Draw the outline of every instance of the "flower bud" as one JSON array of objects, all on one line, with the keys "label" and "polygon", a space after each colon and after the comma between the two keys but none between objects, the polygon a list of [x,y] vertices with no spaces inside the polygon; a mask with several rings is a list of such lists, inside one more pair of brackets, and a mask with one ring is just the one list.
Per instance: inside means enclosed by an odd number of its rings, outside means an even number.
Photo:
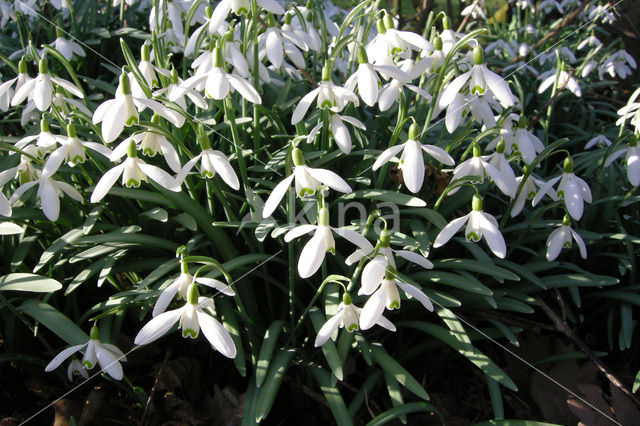
[{"label": "flower bud", "polygon": [[181,269],[181,273],[186,274],[190,273],[189,272],[189,269],[188,264],[181,259],[180,262]]},{"label": "flower bud", "polygon": [[480,147],[476,144],[474,144],[473,149],[473,156],[475,157],[479,157],[481,156],[481,152]]},{"label": "flower bud", "polygon": [[56,26],[56,37],[59,38],[63,38],[64,36],[64,32],[60,26]]},{"label": "flower bud", "polygon": [[213,10],[210,5],[207,5],[205,8],[205,16],[209,19],[211,18],[213,11]]},{"label": "flower bud", "polygon": [[[274,27],[275,25],[275,19],[272,13],[268,13],[266,19],[266,23],[267,27]],[[286,20],[286,17],[285,18]]]},{"label": "flower bud", "polygon": [[179,80],[178,79],[178,74],[176,69],[172,67],[170,74],[170,82],[171,84],[175,84],[177,85]]},{"label": "flower bud", "polygon": [[376,22],[376,27],[377,31],[379,34],[383,34],[386,32],[386,28],[382,19],[378,19]]},{"label": "flower bud", "polygon": [[451,28],[451,21],[448,16],[444,15],[442,19],[442,25],[444,30],[450,30]]},{"label": "flower bud", "polygon": [[394,29],[395,27],[392,17],[387,13],[385,13],[383,18],[383,22],[386,29]]}]

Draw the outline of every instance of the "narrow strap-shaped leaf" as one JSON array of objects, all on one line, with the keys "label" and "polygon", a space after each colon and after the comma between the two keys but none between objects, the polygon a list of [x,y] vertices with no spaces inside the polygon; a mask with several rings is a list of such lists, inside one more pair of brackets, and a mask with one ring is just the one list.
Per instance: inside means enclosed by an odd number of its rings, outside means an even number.
[{"label": "narrow strap-shaped leaf", "polygon": [[284,325],[284,321],[280,320],[277,320],[272,322],[272,323],[266,331],[264,336],[262,345],[259,354],[255,369],[255,384],[259,389],[262,385],[266,377],[268,369],[278,337]]},{"label": "narrow strap-shaped leaf", "polygon": [[247,372],[245,354],[242,340],[240,334],[240,328],[234,311],[229,299],[223,297],[219,297],[217,302],[222,316],[221,321],[224,327],[229,333],[235,345],[237,353],[234,359],[234,363],[238,371],[242,377],[245,377]]},{"label": "narrow strap-shaped leaf", "polygon": [[372,356],[375,362],[386,372],[390,374],[401,384],[417,396],[425,400],[429,400],[428,394],[416,379],[392,357],[387,352],[383,346],[377,343],[371,345]]},{"label": "narrow strap-shaped leaf", "polygon": [[22,303],[18,310],[34,318],[70,345],[76,345],[86,343],[90,337],[72,321],[56,309],[50,305],[41,301],[33,299],[29,299]]},{"label": "narrow strap-shaped leaf", "polygon": [[258,391],[258,395],[256,409],[256,422],[260,422],[268,416],[284,378],[285,374],[296,351],[295,349],[281,349],[275,356],[269,367],[268,373],[263,385]]},{"label": "narrow strap-shaped leaf", "polygon": [[[403,399],[399,384],[395,378],[390,374],[386,371],[384,371],[384,376],[388,393],[392,403],[392,407],[397,407],[404,404],[404,399]],[[398,417],[403,424],[407,424],[407,418],[406,413],[401,413]]]},{"label": "narrow strap-shaped leaf", "polygon": [[494,414],[494,418],[498,420],[504,419],[504,408],[502,396],[500,386],[497,382],[487,375],[484,376],[486,380]]},{"label": "narrow strap-shaped leaf", "polygon": [[331,410],[337,425],[352,425],[351,417],[344,401],[339,391],[332,383],[330,374],[321,367],[316,365],[311,365],[310,369],[316,380],[320,386],[320,388]]},{"label": "narrow strap-shaped leaf", "polygon": [[414,402],[401,405],[388,410],[377,416],[374,419],[367,423],[367,426],[373,426],[382,425],[387,423],[394,419],[407,414],[419,412],[435,412],[440,418],[443,421],[442,417],[434,406],[425,402]]},{"label": "narrow strap-shaped leaf", "polygon": [[0,277],[0,291],[20,291],[45,293],[54,292],[62,288],[62,285],[58,281],[41,275],[26,273],[13,273]]}]

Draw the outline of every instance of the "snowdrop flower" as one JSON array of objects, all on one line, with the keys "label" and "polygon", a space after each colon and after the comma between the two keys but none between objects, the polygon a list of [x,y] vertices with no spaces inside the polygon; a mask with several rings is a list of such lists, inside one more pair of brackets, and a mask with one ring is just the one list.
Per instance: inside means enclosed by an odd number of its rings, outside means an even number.
[{"label": "snowdrop flower", "polygon": [[23,149],[32,142],[36,141],[35,145],[37,150],[38,156],[41,156],[50,151],[55,145],[59,136],[53,135],[51,132],[47,121],[43,118],[40,122],[40,128],[41,130],[39,134],[26,136],[15,143],[15,148]]},{"label": "snowdrop flower", "polygon": [[581,97],[581,89],[576,80],[565,71],[562,66],[556,81],[557,69],[554,68],[541,74],[538,78],[539,79],[543,80],[538,89],[538,93],[541,94],[555,83],[555,87],[558,88],[563,87],[566,83],[566,87],[577,97]]},{"label": "snowdrop flower", "polygon": [[38,110],[43,111],[48,110],[51,104],[54,92],[53,83],[79,98],[84,98],[82,91],[78,89],[75,85],[68,81],[57,77],[53,77],[48,74],[48,67],[46,59],[42,58],[39,62],[39,73],[37,77],[24,83],[15,93],[11,103],[12,107],[18,105],[26,99],[32,100]]},{"label": "snowdrop flower", "polygon": [[228,358],[235,358],[237,352],[235,345],[230,335],[218,320],[206,313],[204,309],[214,307],[212,300],[205,297],[199,297],[196,283],[191,283],[188,288],[186,302],[182,308],[161,313],[149,321],[136,336],[133,342],[137,345],[146,345],[158,339],[168,332],[178,322],[184,338],[197,338],[201,328],[205,337],[216,350]]},{"label": "snowdrop flower", "polygon": [[181,127],[184,122],[184,117],[175,111],[168,108],[156,101],[132,96],[131,83],[127,74],[123,72],[120,77],[119,81],[119,85],[114,99],[110,99],[102,103],[95,111],[93,115],[92,122],[95,124],[102,122],[101,129],[103,139],[108,143],[114,141],[122,132],[125,126],[130,126],[139,122],[139,114],[136,107],[136,103],[149,108],[164,118],[168,120],[177,127]]},{"label": "snowdrop flower", "polygon": [[392,65],[372,65],[369,61],[364,47],[359,47],[357,52],[358,68],[355,73],[350,76],[345,83],[345,89],[352,91],[357,87],[360,96],[364,103],[370,106],[374,106],[378,98],[378,92],[379,80],[376,71],[387,78],[391,77],[403,83],[409,83],[411,79],[408,74]]},{"label": "snowdrop flower", "polygon": [[183,84],[183,80],[179,78],[176,69],[171,69],[169,77],[169,84],[165,87],[158,90],[152,93],[155,96],[165,95],[168,100],[175,103],[180,106],[183,110],[187,111],[187,106],[185,97],[188,97],[198,108],[207,109],[207,102],[198,92],[193,89],[185,90],[179,88]]},{"label": "snowdrop flower", "polygon": [[385,308],[390,310],[399,309],[401,303],[398,288],[402,289],[409,298],[413,297],[417,300],[429,311],[433,311],[433,305],[429,299],[422,290],[410,284],[404,283],[397,279],[397,274],[394,268],[388,265],[385,272],[384,278],[373,287],[366,290],[365,294],[372,294],[363,307],[360,316],[360,329],[367,330],[380,321]]},{"label": "snowdrop flower", "polygon": [[[456,167],[452,179],[452,183],[464,176],[477,176],[476,183],[483,183],[485,174],[490,177],[499,189],[506,195],[512,198],[515,196],[515,180],[511,180],[511,176],[506,176],[498,169],[493,165],[488,162],[489,156],[481,156],[479,147],[474,146],[473,151],[473,156]],[[452,194],[458,191],[460,187],[454,187],[448,194]]]},{"label": "snowdrop flower", "polygon": [[355,94],[351,91],[345,88],[334,85],[331,79],[331,68],[325,64],[322,70],[322,80],[317,87],[303,97],[299,102],[293,112],[291,122],[294,125],[300,122],[306,114],[313,100],[317,97],[317,105],[319,109],[326,108],[334,112],[341,112],[349,101],[353,102],[355,106],[358,106],[359,102]]},{"label": "snowdrop flower", "polygon": [[441,39],[442,43],[442,49],[445,54],[448,54],[451,49],[453,48],[457,41],[460,37],[460,35],[451,29],[451,22],[448,16],[444,16],[442,20],[443,30],[439,35]]},{"label": "snowdrop flower", "polygon": [[60,163],[55,161],[51,166],[48,161],[43,168],[42,172],[36,170],[36,179],[21,185],[12,195],[9,200],[9,203],[13,204],[29,189],[38,184],[37,198],[40,202],[41,208],[44,214],[50,221],[54,222],[58,220],[60,209],[60,198],[65,194],[78,202],[82,202],[82,196],[73,186],[65,182],[53,180],[52,176],[57,170]]},{"label": "snowdrop flower", "polygon": [[432,51],[433,48],[429,42],[421,36],[413,32],[396,30],[391,15],[385,14],[383,18],[377,21],[377,29],[378,33],[371,42],[367,43],[366,52],[371,59],[372,63],[378,65],[392,65],[394,56],[399,55],[403,58],[409,58],[411,50],[423,50]]},{"label": "snowdrop flower", "polygon": [[90,370],[94,368],[97,362],[102,370],[115,380],[122,380],[123,376],[123,371],[120,362],[127,359],[120,349],[113,345],[99,342],[99,332],[97,326],[94,325],[91,330],[89,341],[86,343],[69,347],[58,354],[45,368],[45,372],[53,371],[56,368],[64,361],[73,354],[84,349],[84,356],[82,360],[82,364],[86,369]]},{"label": "snowdrop flower", "polygon": [[305,165],[302,151],[297,147],[293,149],[291,154],[294,165],[293,173],[276,185],[265,203],[263,214],[263,218],[268,218],[275,210],[287,191],[293,180],[295,184],[296,194],[301,198],[312,195],[323,185],[340,192],[349,193],[352,191],[351,187],[337,174],[329,170],[312,168]]},{"label": "snowdrop flower", "polygon": [[72,167],[85,161],[86,157],[85,147],[89,148],[108,158],[113,153],[110,149],[101,144],[93,142],[83,141],[78,138],[75,127],[73,123],[69,123],[67,127],[68,137],[58,136],[55,140],[60,143],[60,147],[55,150],[49,157],[43,168],[43,172],[50,170],[57,170],[60,165],[64,162],[68,163]]},{"label": "snowdrop flower", "polygon": [[233,190],[238,190],[240,186],[237,176],[226,156],[221,151],[211,149],[210,143],[206,135],[202,132],[198,137],[199,144],[202,149],[201,153],[196,156],[184,165],[177,178],[177,181],[180,185],[194,165],[201,160],[200,171],[201,176],[205,178],[213,178],[217,172],[226,184],[230,186]]},{"label": "snowdrop flower", "polygon": [[368,243],[365,237],[358,233],[352,230],[344,228],[336,228],[329,226],[329,210],[325,207],[321,207],[318,213],[318,225],[313,225],[307,224],[298,226],[290,230],[284,237],[285,242],[289,242],[296,238],[309,233],[315,231],[313,236],[304,247],[300,255],[298,263],[298,272],[301,278],[309,278],[320,268],[327,252],[335,253],[335,242],[332,234],[334,233],[338,235],[361,248],[365,248]]},{"label": "snowdrop flower", "polygon": [[228,296],[234,296],[235,292],[227,285],[216,279],[204,277],[193,277],[189,272],[188,265],[180,259],[181,271],[180,275],[168,286],[164,289],[158,298],[152,312],[153,318],[164,312],[176,295],[181,299],[187,300],[189,286],[195,282],[206,286]]},{"label": "snowdrop flower", "polygon": [[477,242],[484,237],[487,244],[491,250],[497,257],[502,258],[506,257],[506,245],[503,237],[499,230],[499,226],[495,218],[491,215],[482,211],[482,196],[475,194],[472,200],[472,211],[468,214],[464,216],[453,220],[442,229],[436,238],[433,245],[434,249],[440,247],[448,242],[454,234],[458,232],[462,226],[466,223],[465,238],[469,241]]},{"label": "snowdrop flower", "polygon": [[127,159],[121,164],[107,171],[97,183],[90,199],[91,203],[97,203],[107,194],[118,178],[122,175],[122,185],[129,187],[139,187],[142,181],[150,178],[159,185],[171,191],[180,192],[180,184],[165,171],[155,166],[146,163],[137,157],[137,149],[132,139],[127,150]]},{"label": "snowdrop flower", "polygon": [[618,115],[620,116],[616,122],[616,126],[624,126],[627,119],[630,119],[630,124],[635,128],[634,130],[635,134],[640,134],[640,102],[635,102],[637,98],[640,93],[640,87],[633,92],[626,105],[617,111]]},{"label": "snowdrop flower", "polygon": [[[210,19],[210,27],[219,28],[223,23],[230,11],[232,11],[237,15],[243,14],[248,14],[251,9],[250,0],[221,0],[214,10]],[[285,12],[281,5],[274,0],[257,0],[257,6],[262,8],[274,14],[284,14]]]},{"label": "snowdrop flower", "polygon": [[534,161],[537,155],[545,149],[544,145],[540,139],[532,132],[527,129],[526,117],[522,116],[519,121],[513,137],[511,149],[516,149],[522,156],[525,163],[530,164]]},{"label": "snowdrop flower", "polygon": [[577,50],[581,50],[586,47],[597,46],[595,47],[602,45],[601,41],[592,33],[591,35],[579,43]]},{"label": "snowdrop flower", "polygon": [[223,51],[218,46],[213,50],[212,61],[212,67],[206,74],[200,75],[195,75],[184,81],[180,88],[185,92],[204,83],[205,96],[218,100],[225,99],[229,94],[231,88],[235,89],[247,100],[255,104],[260,104],[261,100],[260,96],[254,87],[246,80],[234,74],[224,71]]},{"label": "snowdrop flower", "polygon": [[[322,48],[322,43],[320,34],[313,24],[313,13],[305,7],[298,7],[299,10],[304,18],[306,25],[306,33],[304,30],[300,21],[295,13],[285,15],[285,26],[286,24],[287,15],[291,17],[291,22],[287,29],[292,31],[297,34],[306,36],[306,43],[309,49],[318,53]],[[327,19],[326,23],[328,32],[333,36],[337,36],[337,30],[334,35],[332,32],[336,26],[334,22]],[[301,9],[306,9],[306,13],[302,13]]]},{"label": "snowdrop flower", "polygon": [[73,383],[74,376],[80,375],[83,379],[88,380],[89,376],[87,369],[83,365],[81,361],[75,358],[74,357],[70,363],[67,369],[67,377],[69,382]]},{"label": "snowdrop flower", "polygon": [[[328,128],[330,133],[341,151],[346,154],[350,153],[352,148],[351,137],[349,131],[344,123],[348,123],[366,132],[366,126],[359,120],[353,117],[340,115],[329,111],[329,123]],[[307,143],[312,143],[322,128],[324,123],[322,121],[315,126],[314,126],[307,137]]]},{"label": "snowdrop flower", "polygon": [[[12,216],[12,211],[11,204],[2,191],[0,191],[0,215],[8,217]],[[0,172],[0,189],[7,183],[15,177],[18,167],[14,167]]]},{"label": "snowdrop flower", "polygon": [[599,4],[598,6],[593,5],[591,6],[588,13],[588,18],[591,22],[592,19],[594,22],[599,18],[603,24],[607,24],[611,25],[615,22],[616,18],[615,13],[611,11],[612,7],[611,4],[608,3],[604,5]]},{"label": "snowdrop flower", "polygon": [[484,63],[483,52],[481,47],[478,44],[473,51],[473,60],[474,64],[471,70],[457,77],[449,84],[440,97],[439,104],[443,109],[453,101],[456,94],[460,92],[469,80],[469,93],[483,95],[488,89],[504,107],[509,107],[514,105],[514,97],[506,82],[501,77],[489,70]]},{"label": "snowdrop flower", "polygon": [[548,14],[555,9],[560,13],[563,14],[564,12],[562,5],[555,0],[544,0],[537,4],[537,10],[541,10],[546,14]]},{"label": "snowdrop flower", "polygon": [[482,20],[486,20],[486,17],[479,3],[474,2],[470,5],[465,7],[461,12],[461,16],[466,16],[470,14],[473,19],[476,19],[481,18]]},{"label": "snowdrop flower", "polygon": [[18,65],[18,76],[0,84],[0,110],[7,111],[11,103],[15,93],[12,89],[13,84],[15,83],[15,91],[19,91],[22,86],[32,80],[34,80],[27,74],[27,64],[25,60],[21,59]]},{"label": "snowdrop flower", "polygon": [[[126,154],[132,140],[135,143],[138,149],[142,151],[143,155],[153,157],[160,152],[171,169],[178,174],[181,170],[181,166],[179,160],[178,154],[173,145],[167,139],[164,135],[151,128],[146,131],[135,134],[125,139],[113,150],[108,157],[112,162],[116,162]],[[155,113],[151,120],[152,124],[160,125],[160,117]]]},{"label": "snowdrop flower", "polygon": [[612,142],[603,134],[599,134],[589,140],[585,145],[584,149],[587,150],[592,148],[597,145],[598,146],[611,146]]},{"label": "snowdrop flower", "polygon": [[433,145],[422,144],[417,140],[419,136],[419,127],[416,123],[412,123],[409,129],[408,139],[405,143],[391,147],[382,152],[371,168],[375,171],[392,159],[401,151],[400,166],[403,172],[404,183],[411,192],[417,193],[423,185],[425,169],[422,150],[438,161],[453,167],[455,163],[453,159],[444,149]]},{"label": "snowdrop flower", "polygon": [[573,163],[571,157],[566,157],[563,167],[564,171],[562,175],[552,179],[544,184],[534,198],[533,203],[534,206],[550,191],[555,184],[559,182],[557,189],[557,196],[564,201],[567,211],[572,218],[579,221],[582,216],[584,208],[584,202],[592,203],[592,195],[588,184],[582,179],[576,176],[573,172]]},{"label": "snowdrop flower", "polygon": [[421,255],[407,250],[395,250],[390,247],[391,234],[387,229],[383,229],[380,234],[378,242],[375,248],[369,243],[364,247],[357,250],[344,261],[349,266],[374,252],[377,248],[377,253],[369,263],[363,268],[361,281],[362,287],[358,294],[371,294],[380,283],[384,277],[387,266],[396,267],[394,255],[427,269],[432,269],[433,265],[430,261]]},{"label": "snowdrop flower", "polygon": [[504,194],[514,198],[517,186],[515,175],[510,165],[505,156],[505,145],[504,140],[500,140],[497,144],[495,152],[485,157],[488,163],[496,168],[503,176],[504,180],[508,182],[510,187],[513,188],[513,192],[510,194]]},{"label": "snowdrop flower", "polygon": [[[523,209],[527,199],[532,200],[535,196],[537,191],[536,187],[541,188],[544,184],[544,182],[530,175],[527,178],[515,200],[511,212],[511,217],[517,216]],[[527,170],[526,165],[523,171],[523,176],[516,177],[516,183],[519,188]],[[552,199],[556,199],[555,191],[551,190],[550,195]]]},{"label": "snowdrop flower", "polygon": [[638,139],[636,135],[632,135],[628,145],[619,145],[616,149],[605,161],[605,167],[607,167],[614,161],[619,158],[624,154],[625,156],[625,162],[627,170],[627,175],[630,183],[636,188],[640,183],[640,147],[638,144]]},{"label": "snowdrop flower", "polygon": [[535,11],[535,7],[531,0],[516,0],[515,5],[516,3],[516,6],[523,10],[527,9],[528,7],[531,11]]},{"label": "snowdrop flower", "polygon": [[[423,74],[431,62],[431,58],[423,58],[415,62],[411,59],[406,59],[400,63],[400,70],[403,74],[398,75],[397,73],[389,75],[392,80],[381,89],[378,105],[381,111],[385,111],[391,107],[399,98],[403,88],[406,87],[426,99],[431,100],[429,93],[415,85],[408,84],[413,80]],[[379,71],[384,77],[387,72],[386,68]]]},{"label": "snowdrop flower", "polygon": [[78,57],[85,57],[85,53],[81,46],[77,43],[64,37],[64,31],[60,27],[56,27],[56,38],[51,45],[56,50],[69,61],[72,60],[74,55]]},{"label": "snowdrop flower", "polygon": [[563,248],[571,248],[572,244],[572,239],[575,240],[578,245],[581,257],[584,259],[588,258],[585,244],[581,236],[570,227],[571,223],[569,216],[565,215],[562,222],[562,225],[553,231],[549,236],[546,242],[547,250],[546,257],[549,262],[554,261],[558,256]]},{"label": "snowdrop flower", "polygon": [[[273,15],[269,14],[267,17],[267,28],[265,32],[259,35],[258,40],[260,58],[267,57],[273,66],[278,69],[282,66],[285,54],[296,67],[303,69],[306,67],[305,58],[299,50],[308,51],[308,47],[306,43],[306,37],[302,37],[294,32],[288,30],[277,28]],[[291,17],[288,13],[285,17],[285,22],[291,21]]]},{"label": "snowdrop flower", "polygon": [[[341,303],[339,304],[337,313],[328,320],[325,323],[319,330],[314,343],[315,347],[324,345],[338,328],[344,328],[350,333],[359,330],[359,319],[362,309],[352,304],[351,298],[349,294],[345,292]],[[375,323],[391,331],[395,331],[396,327],[384,316],[381,315]]]},{"label": "snowdrop flower", "polygon": [[632,74],[631,68],[636,69],[637,65],[633,57],[624,50],[620,50],[607,58],[604,63],[600,66],[599,71],[601,76],[606,72],[612,77],[618,76],[623,79]]}]

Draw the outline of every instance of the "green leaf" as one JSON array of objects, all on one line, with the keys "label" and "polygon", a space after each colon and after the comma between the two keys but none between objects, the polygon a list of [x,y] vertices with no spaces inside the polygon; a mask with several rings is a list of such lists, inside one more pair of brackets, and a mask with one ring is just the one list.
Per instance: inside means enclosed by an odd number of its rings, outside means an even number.
[{"label": "green leaf", "polygon": [[276,343],[279,335],[284,325],[284,321],[280,320],[277,320],[272,322],[272,323],[266,331],[263,339],[263,343],[260,350],[255,369],[255,379],[256,385],[259,389],[264,382]]},{"label": "green leaf", "polygon": [[235,345],[237,351],[237,355],[234,359],[234,363],[238,371],[242,377],[246,377],[246,362],[243,343],[240,334],[240,328],[233,308],[229,299],[225,298],[218,299],[218,303],[222,317],[221,319],[225,328],[229,333]]},{"label": "green leaf", "polygon": [[384,202],[389,202],[398,205],[402,205],[412,207],[426,207],[426,203],[422,199],[412,196],[387,190],[377,189],[366,189],[362,190],[358,190],[341,196],[337,201],[346,201],[354,199],[360,199],[360,198],[377,200]]},{"label": "green leaf", "polygon": [[455,273],[434,270],[432,271],[422,271],[412,274],[411,276],[414,280],[422,282],[427,281],[439,284],[447,285],[485,296],[492,296],[493,292],[491,289],[484,285],[477,279],[473,276],[465,277]]},{"label": "green leaf", "polygon": [[353,425],[345,403],[339,391],[331,382],[331,376],[322,367],[315,365],[311,365],[309,368],[317,381],[331,410],[337,425]]},{"label": "green leaf", "polygon": [[76,345],[85,343],[89,340],[89,336],[73,322],[63,314],[47,303],[33,299],[29,299],[20,306],[18,310],[34,318],[70,345]]},{"label": "green leaf", "polygon": [[543,422],[524,420],[489,420],[489,421],[478,423],[474,423],[473,426],[561,426],[561,425]]},{"label": "green leaf", "polygon": [[394,419],[407,414],[419,412],[435,412],[440,418],[443,421],[442,417],[436,408],[431,404],[424,402],[414,402],[401,405],[388,410],[382,413],[367,423],[367,426],[374,426],[386,424]]},{"label": "green leaf", "polygon": [[36,292],[45,293],[54,292],[62,288],[62,284],[55,280],[50,278],[35,274],[25,273],[13,273],[0,277],[0,291],[8,291],[6,290],[19,291]]},{"label": "green leaf", "polygon": [[433,261],[434,269],[460,269],[479,273],[491,276],[498,281],[502,282],[505,280],[520,281],[520,277],[509,270],[493,265],[486,264],[472,259],[445,259]]},{"label": "green leaf", "polygon": [[82,237],[84,234],[83,230],[79,228],[71,230],[60,237],[53,242],[42,254],[38,263],[32,272],[36,272],[46,265],[55,255],[57,253],[73,242]]},{"label": "green leaf", "polygon": [[[400,406],[404,404],[404,399],[403,399],[399,384],[396,379],[385,370],[384,376],[388,393],[393,407]],[[399,416],[400,420],[403,424],[407,424],[407,418],[405,412]]]},{"label": "green leaf", "polygon": [[486,379],[495,419],[499,420],[504,418],[504,408],[502,396],[500,387],[498,383],[489,376],[485,375],[485,379]]},{"label": "green leaf", "polygon": [[633,385],[632,390],[633,393],[637,392],[640,387],[640,370],[639,370],[635,377]]},{"label": "green leaf", "polygon": [[[338,380],[342,381],[343,379],[342,361],[339,355],[334,341],[330,338],[326,343],[321,346],[322,351],[333,374]],[[309,312],[310,317],[314,328],[317,333],[326,321],[325,317],[320,310],[314,307]]]},{"label": "green leaf", "polygon": [[619,283],[619,279],[610,276],[598,275],[587,273],[582,274],[567,274],[547,276],[542,278],[541,279],[546,288],[556,288],[578,286],[586,287],[587,286],[594,286],[598,287],[603,286],[615,285]]},{"label": "green leaf", "polygon": [[490,359],[471,344],[462,342],[452,335],[450,331],[440,326],[433,324],[420,321],[405,321],[400,324],[425,332],[432,335],[459,352],[479,368],[486,374],[504,386],[514,391],[517,391],[517,386],[507,374]]},{"label": "green leaf", "polygon": [[258,398],[256,408],[256,422],[259,422],[266,418],[269,413],[284,378],[284,376],[296,351],[295,349],[281,349],[275,356],[269,368],[264,384],[258,391]]},{"label": "green leaf", "polygon": [[383,370],[391,375],[401,384],[412,392],[417,396],[425,400],[429,399],[428,394],[416,379],[403,367],[394,359],[389,355],[382,345],[375,343],[371,345],[372,356],[375,362],[380,365]]}]

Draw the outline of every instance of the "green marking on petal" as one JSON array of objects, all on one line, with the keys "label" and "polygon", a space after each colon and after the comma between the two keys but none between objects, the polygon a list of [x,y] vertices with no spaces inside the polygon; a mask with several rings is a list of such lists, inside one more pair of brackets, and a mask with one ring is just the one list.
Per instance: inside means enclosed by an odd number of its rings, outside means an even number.
[{"label": "green marking on petal", "polygon": [[347,326],[347,331],[349,332],[353,332],[358,330],[359,328],[357,323],[354,323]]},{"label": "green marking on petal", "polygon": [[140,186],[141,182],[141,180],[137,180],[133,178],[130,178],[125,184],[125,186],[129,188],[134,187],[136,188]]},{"label": "green marking on petal", "polygon": [[400,307],[400,302],[396,300],[392,301],[387,305],[387,307],[389,310],[399,309]]},{"label": "green marking on petal", "polygon": [[185,338],[190,338],[195,339],[198,335],[198,334],[195,330],[189,329],[183,329],[182,332],[182,336]]},{"label": "green marking on petal", "polygon": [[468,241],[478,242],[480,239],[480,238],[475,232],[471,232],[465,236]]}]

